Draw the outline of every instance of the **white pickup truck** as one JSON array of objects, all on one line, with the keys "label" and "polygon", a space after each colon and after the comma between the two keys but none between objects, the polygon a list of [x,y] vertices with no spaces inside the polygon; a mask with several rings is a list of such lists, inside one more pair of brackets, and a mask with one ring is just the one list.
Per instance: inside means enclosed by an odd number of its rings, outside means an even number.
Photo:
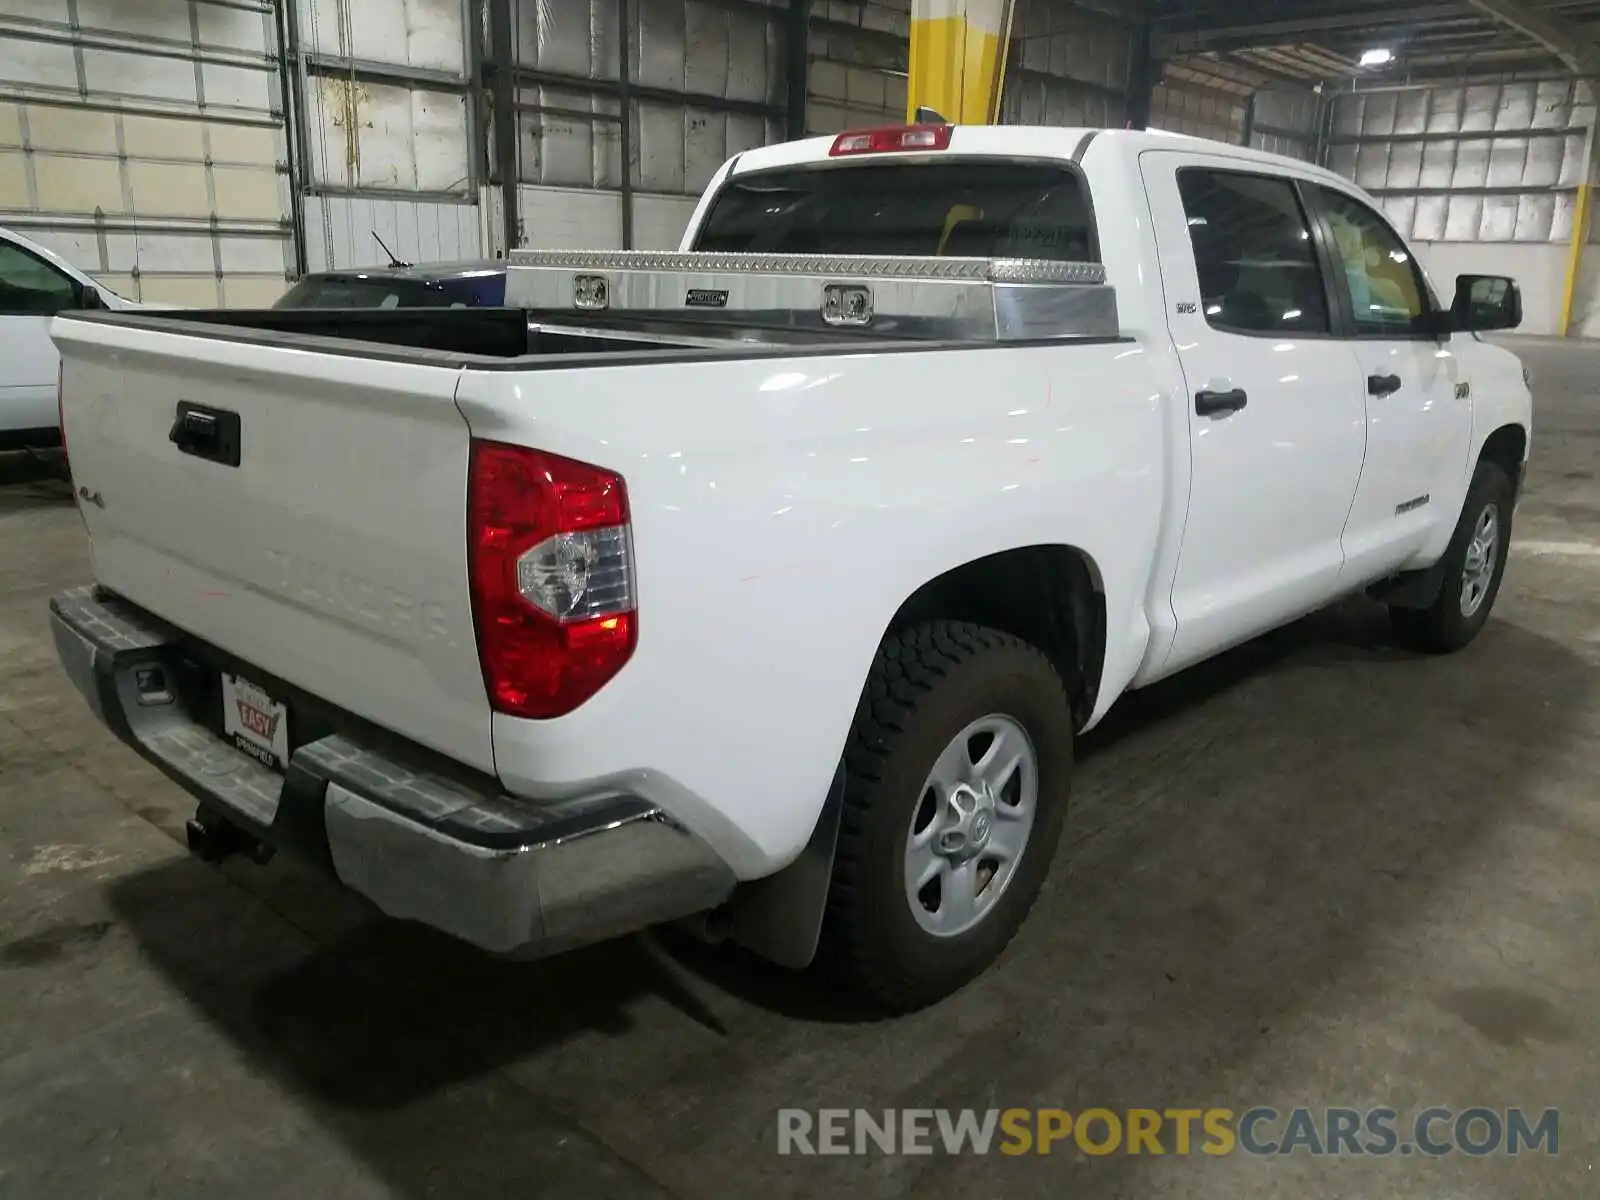
[{"label": "white pickup truck", "polygon": [[749,151],[724,165],[703,197],[679,253],[515,253],[503,310],[90,314],[58,317],[66,439],[98,582],[52,599],[55,639],[66,671],[107,725],[201,800],[191,839],[202,853],[293,848],[393,916],[428,923],[499,955],[529,956],[682,919],[794,967],[830,960],[853,986],[893,1009],[927,1004],[984,971],[1022,923],[1046,876],[1066,813],[1075,739],[1122,695],[1353,592],[1390,605],[1399,641],[1422,652],[1463,648],[1486,623],[1501,579],[1530,438],[1530,394],[1518,360],[1476,336],[1521,320],[1512,280],[1464,276],[1444,303],[1401,238],[1358,188],[1315,166],[1196,139],[1071,129],[914,126],[849,133]]}]

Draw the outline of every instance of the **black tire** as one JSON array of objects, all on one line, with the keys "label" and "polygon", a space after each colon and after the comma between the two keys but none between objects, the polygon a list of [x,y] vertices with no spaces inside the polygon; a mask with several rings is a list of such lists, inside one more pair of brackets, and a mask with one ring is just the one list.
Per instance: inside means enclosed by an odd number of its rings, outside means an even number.
[{"label": "black tire", "polygon": [[[911,627],[888,638],[875,658],[844,756],[845,784],[840,833],[822,935],[821,960],[843,975],[850,988],[892,1011],[907,1011],[929,1005],[975,978],[1001,954],[1028,914],[1048,873],[1066,812],[1073,764],[1073,718],[1063,682],[1043,652],[1009,635],[970,623],[940,622]],[[968,724],[992,714],[1003,714],[1023,726],[1037,757],[1037,795],[1033,827],[1008,884],[976,926],[950,937],[926,932],[912,912],[904,887],[906,839],[935,759]]]},{"label": "black tire", "polygon": [[[1443,578],[1438,596],[1428,608],[1389,608],[1393,636],[1402,647],[1421,653],[1441,654],[1455,652],[1471,643],[1486,624],[1500,589],[1510,546],[1514,504],[1512,484],[1500,466],[1488,461],[1478,463],[1456,529],[1443,560]],[[1463,589],[1468,549],[1484,512],[1494,507],[1498,526],[1498,546],[1488,588],[1479,606],[1471,614],[1463,613]]]}]

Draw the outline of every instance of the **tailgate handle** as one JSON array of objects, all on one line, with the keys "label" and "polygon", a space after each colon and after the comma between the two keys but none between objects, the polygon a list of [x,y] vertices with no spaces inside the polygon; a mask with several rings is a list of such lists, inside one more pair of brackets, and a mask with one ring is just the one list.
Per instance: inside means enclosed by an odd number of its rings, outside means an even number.
[{"label": "tailgate handle", "polygon": [[170,441],[183,453],[227,466],[239,467],[241,455],[241,422],[237,413],[181,401],[177,403],[175,419],[169,435]]}]

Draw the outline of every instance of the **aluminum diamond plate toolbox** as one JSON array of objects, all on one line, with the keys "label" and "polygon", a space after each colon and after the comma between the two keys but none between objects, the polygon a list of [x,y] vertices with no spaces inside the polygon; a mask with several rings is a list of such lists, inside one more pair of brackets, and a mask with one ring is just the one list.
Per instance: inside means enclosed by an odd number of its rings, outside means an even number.
[{"label": "aluminum diamond plate toolbox", "polygon": [[849,330],[889,337],[973,341],[999,341],[1117,336],[1119,330],[1114,290],[1107,286],[1102,264],[1031,259],[628,251],[516,251],[511,255],[505,303],[541,314],[670,315],[711,325],[722,323],[793,330]]}]

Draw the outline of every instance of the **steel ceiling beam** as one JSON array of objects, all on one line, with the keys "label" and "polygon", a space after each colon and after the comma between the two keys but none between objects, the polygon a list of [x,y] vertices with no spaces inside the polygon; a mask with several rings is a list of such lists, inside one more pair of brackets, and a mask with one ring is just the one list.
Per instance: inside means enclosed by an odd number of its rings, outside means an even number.
[{"label": "steel ceiling beam", "polygon": [[1242,71],[1252,73],[1263,78],[1263,88],[1268,88],[1274,84],[1299,89],[1306,89],[1316,82],[1315,78],[1299,73],[1288,71],[1281,66],[1276,66],[1243,56],[1239,51],[1222,55],[1222,61]]},{"label": "steel ceiling beam", "polygon": [[1579,29],[1560,17],[1535,11],[1516,0],[1465,0],[1471,7],[1505,26],[1515,30],[1543,47],[1576,73],[1587,74],[1600,72],[1600,52]]},{"label": "steel ceiling beam", "polygon": [[1324,35],[1338,35],[1396,26],[1427,26],[1469,15],[1460,4],[1399,7],[1336,12],[1308,12],[1303,15],[1258,22],[1217,24],[1207,27],[1174,27],[1158,23],[1155,41],[1159,52],[1167,56],[1212,51],[1228,51],[1319,39]]}]

